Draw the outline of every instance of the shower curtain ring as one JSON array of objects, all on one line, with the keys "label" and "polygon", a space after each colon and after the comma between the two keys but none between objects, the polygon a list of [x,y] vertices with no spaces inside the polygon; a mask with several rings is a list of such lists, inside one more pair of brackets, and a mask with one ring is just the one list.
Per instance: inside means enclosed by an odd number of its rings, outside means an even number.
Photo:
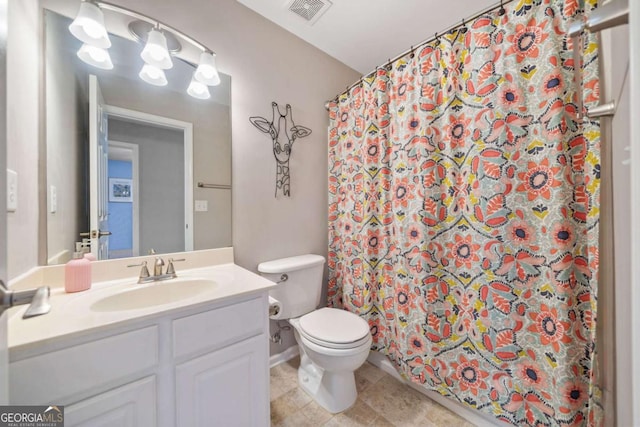
[{"label": "shower curtain ring", "polygon": [[506,12],[505,8],[504,7],[504,0],[500,0],[500,6],[499,13],[498,11],[499,16],[503,16]]},{"label": "shower curtain ring", "polygon": [[414,58],[415,57],[414,48],[412,45],[411,48],[410,58]]},{"label": "shower curtain ring", "polygon": [[439,46],[440,42],[440,38],[437,32],[434,34],[435,44],[437,46]]}]

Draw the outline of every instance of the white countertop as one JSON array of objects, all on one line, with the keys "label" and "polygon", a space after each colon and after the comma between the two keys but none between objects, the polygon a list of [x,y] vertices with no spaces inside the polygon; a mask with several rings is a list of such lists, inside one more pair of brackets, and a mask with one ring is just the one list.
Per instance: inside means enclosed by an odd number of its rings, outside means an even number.
[{"label": "white countertop", "polygon": [[51,310],[48,314],[28,319],[21,319],[28,306],[15,307],[9,311],[8,336],[8,344],[11,358],[16,353],[33,350],[34,346],[39,346],[57,341],[98,332],[134,321],[152,317],[157,317],[169,312],[207,305],[240,296],[265,291],[277,285],[276,284],[243,268],[231,263],[178,271],[178,278],[171,280],[193,279],[206,279],[215,281],[215,285],[193,296],[164,304],[141,308],[115,311],[95,311],[90,308],[95,302],[112,295],[139,287],[164,286],[172,281],[156,282],[145,284],[137,284],[137,278],[128,278],[94,283],[88,291],[76,293],[65,293],[63,288],[55,287],[51,289]]}]

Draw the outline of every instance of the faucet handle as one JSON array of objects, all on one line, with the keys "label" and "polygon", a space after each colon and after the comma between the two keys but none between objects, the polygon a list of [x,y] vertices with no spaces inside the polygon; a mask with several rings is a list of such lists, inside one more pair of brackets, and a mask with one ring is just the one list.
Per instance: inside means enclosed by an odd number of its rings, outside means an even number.
[{"label": "faucet handle", "polygon": [[45,314],[49,312],[51,308],[49,301],[50,289],[47,285],[36,289],[20,291],[10,291],[9,298],[10,302],[8,306],[13,306],[18,305],[29,304],[29,306],[23,315],[23,319],[25,319]]},{"label": "faucet handle", "polygon": [[142,267],[140,273],[139,278],[140,280],[146,278],[150,277],[150,274],[147,265],[147,261],[144,261],[138,264],[127,265],[127,267]]},{"label": "faucet handle", "polygon": [[18,291],[14,291],[6,288],[3,281],[0,279],[0,315],[11,307],[26,304],[31,304],[22,317],[24,319],[49,313],[51,306],[49,302],[50,288],[47,286],[29,290]]},{"label": "faucet handle", "polygon": [[39,316],[45,314],[49,312],[51,308],[49,301],[50,293],[50,288],[47,286],[38,288],[33,296],[31,303],[23,315],[23,319]]},{"label": "faucet handle", "polygon": [[177,277],[173,263],[176,262],[181,262],[187,260],[183,258],[181,259],[175,259],[169,258],[168,260],[168,264],[166,273],[167,275],[171,275],[173,278]]}]

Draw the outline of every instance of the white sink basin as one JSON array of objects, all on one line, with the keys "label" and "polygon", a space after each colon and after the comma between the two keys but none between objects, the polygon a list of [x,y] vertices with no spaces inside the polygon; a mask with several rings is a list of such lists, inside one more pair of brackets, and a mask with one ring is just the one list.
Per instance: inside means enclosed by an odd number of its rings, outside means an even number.
[{"label": "white sink basin", "polygon": [[93,312],[108,312],[139,309],[167,304],[177,301],[190,298],[211,290],[216,285],[215,281],[203,279],[173,279],[166,281],[140,285],[136,284],[131,285],[131,289],[103,298],[93,303],[90,308]]}]

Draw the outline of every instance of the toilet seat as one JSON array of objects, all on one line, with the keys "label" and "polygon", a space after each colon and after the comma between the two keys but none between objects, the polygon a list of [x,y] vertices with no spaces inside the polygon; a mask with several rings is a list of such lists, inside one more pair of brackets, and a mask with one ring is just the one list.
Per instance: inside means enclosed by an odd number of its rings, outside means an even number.
[{"label": "toilet seat", "polygon": [[298,319],[298,331],[303,337],[319,346],[335,349],[350,349],[355,348],[367,343],[371,339],[368,324],[365,320],[354,314],[344,310],[332,308],[323,308],[307,314]]}]

